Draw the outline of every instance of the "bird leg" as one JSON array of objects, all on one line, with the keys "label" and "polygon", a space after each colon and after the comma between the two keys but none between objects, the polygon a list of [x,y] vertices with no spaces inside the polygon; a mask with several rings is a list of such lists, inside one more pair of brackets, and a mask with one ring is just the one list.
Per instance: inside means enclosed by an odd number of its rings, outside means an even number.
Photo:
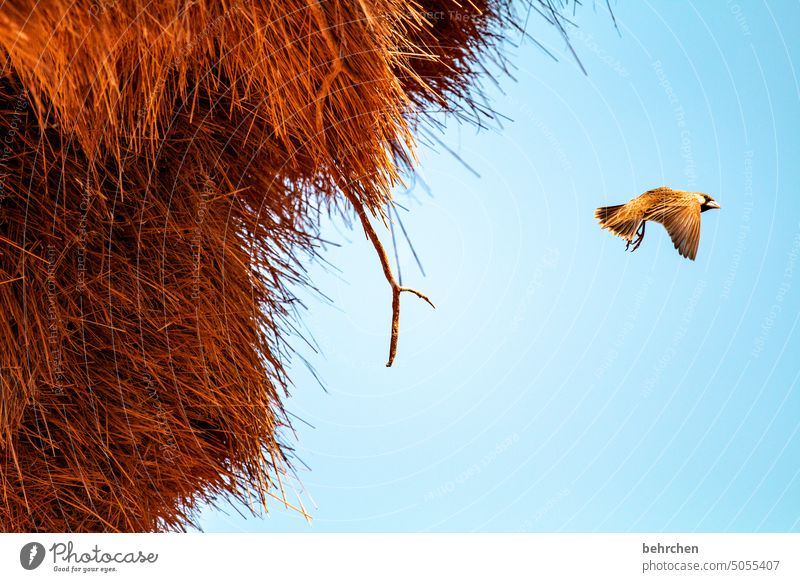
[{"label": "bird leg", "polygon": [[627,242],[626,247],[626,251],[632,244],[631,252],[632,252],[638,249],[642,242],[645,234],[645,229],[646,221],[642,221],[636,233],[635,238]]}]

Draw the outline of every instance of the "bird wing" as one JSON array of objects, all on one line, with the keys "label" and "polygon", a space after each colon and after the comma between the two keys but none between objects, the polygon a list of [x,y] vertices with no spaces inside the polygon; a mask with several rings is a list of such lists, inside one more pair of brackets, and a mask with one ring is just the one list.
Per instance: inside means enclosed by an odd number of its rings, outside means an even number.
[{"label": "bird wing", "polygon": [[667,230],[675,247],[681,255],[691,260],[695,260],[699,244],[701,216],[700,204],[694,199],[675,201],[658,209],[648,219],[661,223]]}]

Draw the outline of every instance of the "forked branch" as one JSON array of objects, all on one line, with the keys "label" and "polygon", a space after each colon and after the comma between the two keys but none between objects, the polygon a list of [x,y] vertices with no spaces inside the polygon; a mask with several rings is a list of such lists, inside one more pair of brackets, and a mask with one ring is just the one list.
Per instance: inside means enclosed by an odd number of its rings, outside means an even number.
[{"label": "forked branch", "polygon": [[345,194],[358,215],[365,233],[375,249],[379,259],[386,278],[392,289],[392,323],[389,356],[386,366],[390,368],[396,356],[399,332],[400,302],[400,296],[402,292],[409,292],[426,301],[432,308],[436,307],[426,295],[415,289],[401,286],[393,274],[387,253],[370,221],[363,204],[346,191]]}]

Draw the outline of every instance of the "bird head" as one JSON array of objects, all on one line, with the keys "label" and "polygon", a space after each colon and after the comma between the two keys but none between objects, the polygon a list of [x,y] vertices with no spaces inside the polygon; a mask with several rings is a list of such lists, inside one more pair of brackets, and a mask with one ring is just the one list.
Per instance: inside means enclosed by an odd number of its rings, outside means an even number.
[{"label": "bird head", "polygon": [[713,209],[720,209],[721,207],[713,198],[708,195],[703,193],[698,193],[703,197],[703,201],[701,203],[701,212],[705,212],[706,210]]}]

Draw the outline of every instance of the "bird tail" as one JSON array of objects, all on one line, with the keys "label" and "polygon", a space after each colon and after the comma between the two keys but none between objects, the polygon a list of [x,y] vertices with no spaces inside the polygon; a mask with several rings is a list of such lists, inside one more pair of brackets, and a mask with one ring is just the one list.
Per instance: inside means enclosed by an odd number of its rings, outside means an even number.
[{"label": "bird tail", "polygon": [[608,230],[616,235],[629,241],[633,239],[641,221],[638,217],[631,217],[629,213],[621,212],[626,205],[613,205],[615,206],[600,207],[595,210],[595,217],[603,228]]}]

